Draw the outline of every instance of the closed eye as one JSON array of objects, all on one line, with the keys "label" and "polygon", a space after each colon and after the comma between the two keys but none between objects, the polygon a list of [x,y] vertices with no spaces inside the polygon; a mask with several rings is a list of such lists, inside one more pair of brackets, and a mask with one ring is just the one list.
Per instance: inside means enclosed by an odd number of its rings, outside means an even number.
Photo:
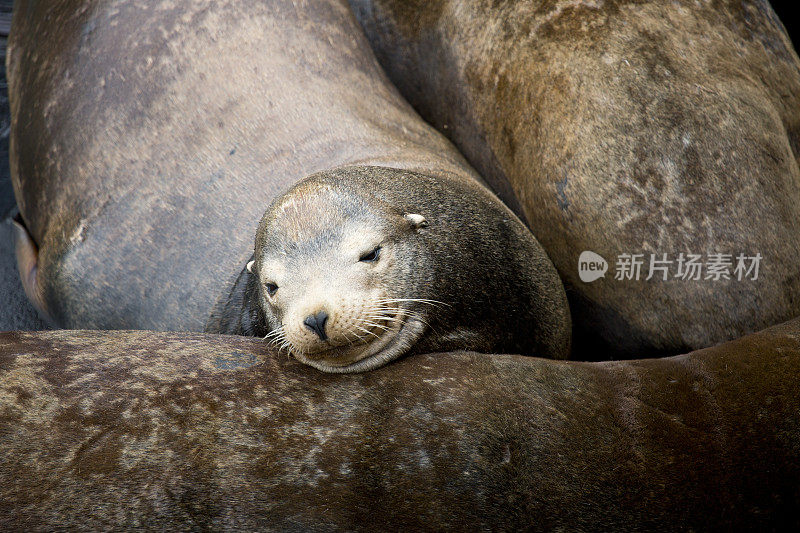
[{"label": "closed eye", "polygon": [[362,255],[359,259],[360,262],[374,262],[378,260],[380,253],[381,248],[382,247],[378,246],[371,251],[367,253]]}]

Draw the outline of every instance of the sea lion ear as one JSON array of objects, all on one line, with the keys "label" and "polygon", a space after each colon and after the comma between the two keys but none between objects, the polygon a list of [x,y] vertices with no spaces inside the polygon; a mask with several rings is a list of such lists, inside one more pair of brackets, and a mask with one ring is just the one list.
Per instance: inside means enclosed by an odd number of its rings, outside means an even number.
[{"label": "sea lion ear", "polygon": [[428,226],[428,222],[426,221],[425,217],[419,214],[405,213],[404,218],[416,229],[424,228]]},{"label": "sea lion ear", "polygon": [[253,274],[253,272],[254,260],[252,260],[247,263],[246,268],[249,273]]}]

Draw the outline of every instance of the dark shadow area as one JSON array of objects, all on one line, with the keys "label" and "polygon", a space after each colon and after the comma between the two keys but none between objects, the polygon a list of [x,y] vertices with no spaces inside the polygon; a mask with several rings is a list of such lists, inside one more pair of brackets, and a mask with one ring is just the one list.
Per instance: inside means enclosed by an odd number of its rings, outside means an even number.
[{"label": "dark shadow area", "polygon": [[781,20],[794,44],[795,49],[797,49],[799,36],[798,35],[798,24],[800,17],[796,14],[798,9],[800,9],[800,4],[795,0],[773,0],[771,3],[775,11]]},{"label": "dark shadow area", "polygon": [[5,219],[15,205],[9,174],[8,151],[8,140],[10,125],[9,109],[7,91],[7,83],[5,67],[7,35],[10,28],[13,0],[0,0],[0,60],[2,64],[0,68],[0,219]]}]

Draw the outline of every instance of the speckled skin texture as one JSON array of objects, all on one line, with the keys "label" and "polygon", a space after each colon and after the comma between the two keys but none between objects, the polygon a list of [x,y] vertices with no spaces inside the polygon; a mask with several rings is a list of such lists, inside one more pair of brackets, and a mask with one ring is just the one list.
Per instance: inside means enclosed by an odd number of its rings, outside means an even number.
[{"label": "speckled skin texture", "polygon": [[[591,357],[599,345],[618,356],[654,355],[706,347],[800,315],[800,61],[767,0],[663,1],[583,0],[458,1],[350,0],[382,64],[400,90],[428,121],[448,135],[492,185],[514,189],[532,229],[565,280],[576,327],[577,356]],[[577,258],[584,249],[599,253],[611,263],[611,275],[619,254],[723,253],[764,256],[758,281],[616,281],[612,275],[588,285],[578,279]]]},{"label": "speckled skin texture", "polygon": [[800,387],[800,320],[714,348],[666,359],[595,363],[562,362],[511,355],[490,356],[463,352],[414,356],[367,374],[331,375],[313,371],[284,355],[271,353],[256,339],[196,334],[129,332],[74,332],[4,333],[0,337],[0,530],[105,529],[227,529],[293,531],[368,530],[623,530],[796,529],[800,524]]},{"label": "speckled skin texture", "polygon": [[49,315],[62,327],[176,330],[203,330],[218,301],[227,297],[231,284],[250,258],[257,223],[272,199],[309,174],[343,165],[379,165],[480,179],[447,140],[423,123],[385,78],[345,1],[165,0],[138,3],[109,0],[73,0],[54,3],[21,0],[16,4],[8,51],[9,94],[12,114],[10,160],[19,209],[39,250],[37,286]]}]

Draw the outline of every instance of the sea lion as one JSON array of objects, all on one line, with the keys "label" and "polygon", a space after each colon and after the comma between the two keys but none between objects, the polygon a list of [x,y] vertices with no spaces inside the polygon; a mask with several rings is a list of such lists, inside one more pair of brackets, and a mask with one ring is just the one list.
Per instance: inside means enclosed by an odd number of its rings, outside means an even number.
[{"label": "sea lion", "polygon": [[332,375],[315,372],[253,338],[180,333],[66,331],[0,334],[0,530],[107,529],[320,531],[324,530],[551,531],[796,530],[800,523],[800,384],[800,320],[717,347],[667,359],[590,363],[556,361],[510,355],[491,356],[472,353],[421,354],[365,374]]},{"label": "sea lion", "polygon": [[[60,327],[76,328],[228,331],[233,326],[251,274],[244,269],[251,258],[256,225],[269,204],[302,178],[319,172],[349,166],[335,175],[342,179],[369,166],[376,182],[369,193],[380,198],[379,180],[442,179],[472,193],[486,203],[486,214],[463,219],[455,193],[417,203],[409,214],[483,226],[488,232],[515,227],[490,246],[484,239],[461,252],[439,239],[436,256],[449,261],[425,272],[410,264],[397,266],[423,277],[439,270],[474,273],[451,303],[445,294],[429,297],[453,306],[469,291],[484,305],[514,308],[520,318],[465,310],[462,320],[436,321],[436,347],[518,351],[536,345],[541,355],[563,357],[569,353],[570,324],[566,299],[554,268],[528,231],[497,199],[481,191],[480,178],[447,141],[419,118],[383,75],[347,4],[341,0],[212,2],[168,1],[123,4],[87,0],[52,5],[23,0],[16,5],[8,50],[11,110],[11,167],[21,215],[31,236],[30,243],[20,239],[22,277],[32,298]],[[518,269],[493,264],[497,271],[514,274],[507,279],[460,264],[468,261],[488,265],[492,258],[518,257],[525,250],[533,255]],[[543,284],[540,301],[521,301],[515,293],[531,272]],[[466,323],[465,319],[497,320],[496,324]],[[490,328],[494,337],[477,338]]]},{"label": "sea lion", "polygon": [[[526,219],[565,281],[575,324],[575,358],[600,353],[623,357],[677,353],[716,344],[800,315],[800,61],[767,0],[707,2],[524,0],[514,2],[350,0],[378,57],[392,80],[423,117],[445,133],[491,183],[506,183],[519,197]],[[600,255],[609,267],[605,276],[587,283],[579,278],[579,256],[586,250]],[[690,255],[700,256],[701,280],[685,268]],[[760,256],[760,270],[738,280],[739,256],[749,271]]]},{"label": "sea lion", "polygon": [[570,328],[566,299],[554,268],[528,230],[484,185],[459,175],[437,176],[380,167],[347,167],[311,176],[274,201],[259,223],[249,283],[244,286],[243,304],[225,306],[240,311],[220,329],[224,332],[266,336],[284,344],[298,359],[323,371],[344,372],[370,370],[409,352],[441,351],[469,346],[472,350],[534,354],[563,359],[569,352]]}]

